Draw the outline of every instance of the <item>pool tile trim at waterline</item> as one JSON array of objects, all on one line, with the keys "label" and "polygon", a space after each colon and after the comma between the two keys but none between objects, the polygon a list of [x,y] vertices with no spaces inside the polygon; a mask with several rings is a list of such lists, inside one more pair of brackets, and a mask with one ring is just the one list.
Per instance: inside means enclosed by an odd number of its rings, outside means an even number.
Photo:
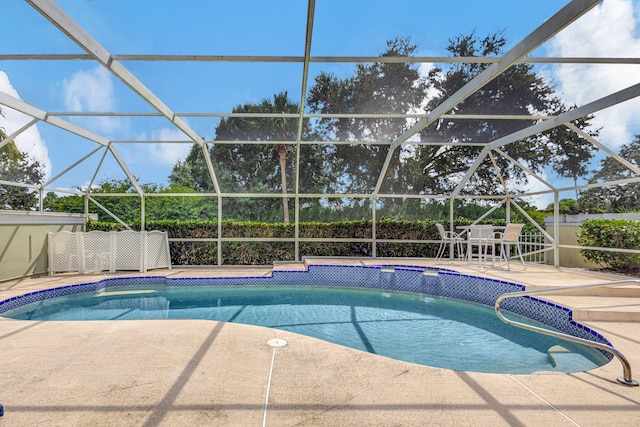
[{"label": "pool tile trim at waterline", "polygon": [[[307,270],[275,270],[271,275],[204,278],[168,278],[164,276],[126,277],[107,278],[94,282],[57,287],[33,292],[0,301],[0,314],[19,307],[53,298],[100,291],[110,287],[161,285],[172,287],[228,286],[246,285],[251,286],[326,286],[380,289],[418,293],[444,297],[492,306],[499,295],[526,290],[525,286],[517,283],[462,274],[452,270],[429,267],[419,267],[408,265],[343,266],[332,264],[310,264]],[[600,342],[611,345],[607,339],[595,331],[573,320],[571,310],[558,304],[532,297],[520,297],[504,300],[501,306],[506,310],[545,324],[571,335]],[[609,360],[613,357],[610,353],[601,351]]]}]

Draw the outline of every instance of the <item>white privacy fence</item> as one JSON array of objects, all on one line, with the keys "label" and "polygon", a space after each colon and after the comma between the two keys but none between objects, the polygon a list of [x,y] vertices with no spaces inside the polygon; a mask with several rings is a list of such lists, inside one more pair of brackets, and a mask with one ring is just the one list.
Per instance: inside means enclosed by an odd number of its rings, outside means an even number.
[{"label": "white privacy fence", "polygon": [[106,232],[102,231],[78,232],[69,232],[65,231],[48,234],[48,249],[49,273],[76,271],[82,274],[86,271],[97,271],[136,270],[144,272],[150,269],[163,268],[171,268],[171,264],[167,232],[156,231],[134,231],[129,230]]}]

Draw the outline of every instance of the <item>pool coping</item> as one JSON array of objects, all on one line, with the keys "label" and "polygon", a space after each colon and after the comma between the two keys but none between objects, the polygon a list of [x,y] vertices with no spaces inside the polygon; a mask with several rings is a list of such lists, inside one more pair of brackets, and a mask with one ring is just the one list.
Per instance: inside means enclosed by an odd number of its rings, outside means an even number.
[{"label": "pool coping", "polygon": [[[26,305],[44,301],[48,299],[99,291],[122,286],[140,286],[160,284],[170,287],[232,286],[319,286],[372,289],[409,292],[456,299],[492,307],[499,296],[506,293],[524,291],[527,287],[520,283],[474,275],[464,274],[450,268],[384,263],[361,265],[318,262],[305,262],[305,268],[271,270],[270,274],[251,275],[247,274],[224,277],[187,277],[173,278],[161,275],[141,275],[104,278],[96,281],[67,285],[30,292],[0,301],[0,317],[4,313]],[[505,301],[502,306],[505,311],[521,315],[572,336],[595,341],[611,346],[611,342],[603,335],[583,324],[574,320],[571,309],[543,298],[526,296]],[[610,352],[599,350],[610,361],[614,356]]]}]

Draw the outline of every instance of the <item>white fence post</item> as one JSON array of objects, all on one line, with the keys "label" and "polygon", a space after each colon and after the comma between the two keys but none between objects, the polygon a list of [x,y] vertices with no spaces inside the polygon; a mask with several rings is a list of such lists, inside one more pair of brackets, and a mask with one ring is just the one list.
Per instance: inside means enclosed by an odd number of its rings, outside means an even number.
[{"label": "white fence post", "polygon": [[146,272],[147,270],[147,232],[145,231],[141,231],[140,234],[140,272]]},{"label": "white fence post", "polygon": [[76,254],[78,272],[83,275],[85,271],[84,248],[84,233],[80,232],[75,232],[76,242],[76,246],[77,256]]},{"label": "white fence post", "polygon": [[117,241],[117,235],[115,231],[109,231],[109,273],[115,273],[116,269],[116,260],[117,244],[116,239]]}]

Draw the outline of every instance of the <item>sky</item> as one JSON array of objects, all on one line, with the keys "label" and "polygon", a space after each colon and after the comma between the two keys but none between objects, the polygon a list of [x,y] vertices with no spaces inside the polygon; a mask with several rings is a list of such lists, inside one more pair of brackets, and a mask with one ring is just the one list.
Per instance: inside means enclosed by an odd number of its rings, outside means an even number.
[{"label": "sky", "polygon": [[[179,3],[164,0],[144,1],[116,0],[57,0],[57,4],[111,54],[278,55],[301,56],[305,48],[306,0],[243,0],[223,1],[189,0]],[[311,56],[377,56],[386,48],[385,40],[409,36],[418,47],[417,56],[449,56],[445,48],[451,38],[474,31],[479,37],[504,30],[507,51],[565,5],[568,1],[517,2],[517,9],[512,0],[455,0],[451,1],[411,0],[317,0]],[[189,63],[123,61],[125,66],[175,112],[229,112],[235,105],[259,101],[286,90],[292,99],[300,99],[302,67],[301,63]],[[152,108],[103,67],[92,61],[33,61],[1,60],[0,65],[0,90],[43,110],[56,112],[75,111],[155,112]],[[640,0],[606,0],[533,52],[531,56],[640,57]],[[549,78],[568,105],[580,105],[640,82],[640,65],[565,65],[540,65],[537,70]],[[29,5],[21,0],[3,0],[3,29],[6,36],[0,39],[0,55],[32,53],[85,53]],[[94,149],[97,145],[42,122],[16,138],[17,145],[44,166],[47,177],[54,177]],[[110,140],[186,140],[185,136],[162,117],[63,117]],[[172,165],[187,154],[191,144],[114,143],[139,181],[166,184]],[[602,128],[599,141],[616,150],[640,132],[640,100],[635,100],[598,113],[593,123]],[[56,180],[52,185],[58,188],[82,187],[89,181],[101,160],[96,154]],[[189,117],[184,119],[202,138],[213,139],[217,122],[215,118]],[[353,63],[311,64],[310,81],[322,70],[345,78],[353,73]],[[31,119],[4,106],[5,117],[0,117],[0,125],[9,135]],[[125,177],[119,166],[109,156],[101,166],[95,180]],[[433,65],[423,64],[420,69],[425,74]],[[534,179],[531,189],[540,186]],[[558,177],[544,176],[552,181]]]}]

